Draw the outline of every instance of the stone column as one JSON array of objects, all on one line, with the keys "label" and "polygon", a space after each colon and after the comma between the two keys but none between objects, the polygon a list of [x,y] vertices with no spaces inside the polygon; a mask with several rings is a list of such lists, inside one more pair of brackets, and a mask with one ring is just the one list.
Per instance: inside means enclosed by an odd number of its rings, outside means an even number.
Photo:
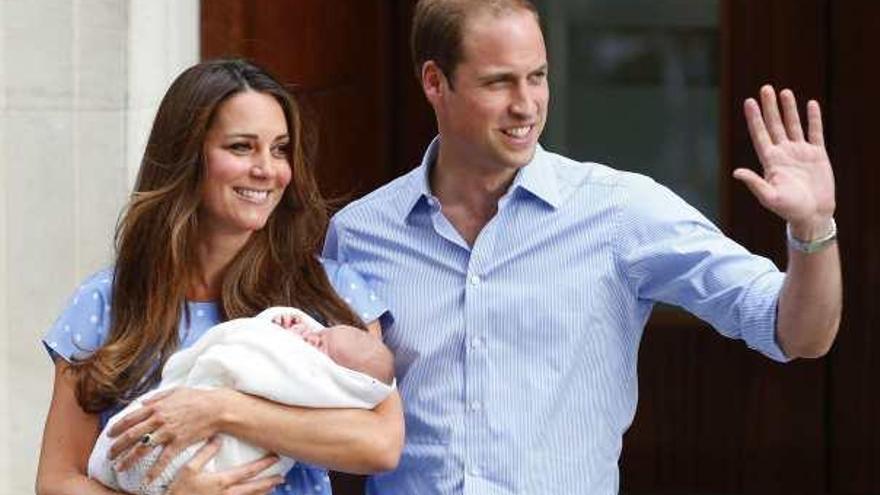
[{"label": "stone column", "polygon": [[38,339],[60,312],[80,279],[111,262],[113,234],[118,215],[130,191],[152,117],[165,88],[175,75],[198,59],[198,0],[0,0],[0,326],[0,389],[3,399],[0,409],[0,493],[32,493],[40,439],[52,389],[53,367]]}]

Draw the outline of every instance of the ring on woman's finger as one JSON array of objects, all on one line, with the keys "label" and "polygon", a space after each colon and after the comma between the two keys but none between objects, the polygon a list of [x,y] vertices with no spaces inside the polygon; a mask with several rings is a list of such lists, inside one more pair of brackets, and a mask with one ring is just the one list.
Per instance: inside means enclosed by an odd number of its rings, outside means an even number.
[{"label": "ring on woman's finger", "polygon": [[143,435],[140,439],[140,444],[146,446],[153,448],[159,446],[160,444],[157,439],[155,432],[151,432]]}]

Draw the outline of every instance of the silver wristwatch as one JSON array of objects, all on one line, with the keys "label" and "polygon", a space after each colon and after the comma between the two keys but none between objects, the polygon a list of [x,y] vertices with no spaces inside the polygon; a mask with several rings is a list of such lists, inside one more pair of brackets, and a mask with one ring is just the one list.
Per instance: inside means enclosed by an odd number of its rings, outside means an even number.
[{"label": "silver wristwatch", "polygon": [[834,219],[832,216],[830,229],[828,233],[823,236],[813,240],[807,241],[800,240],[793,236],[790,224],[786,224],[786,233],[788,246],[797,251],[809,254],[821,251],[831,244],[836,241],[837,235],[837,227]]}]

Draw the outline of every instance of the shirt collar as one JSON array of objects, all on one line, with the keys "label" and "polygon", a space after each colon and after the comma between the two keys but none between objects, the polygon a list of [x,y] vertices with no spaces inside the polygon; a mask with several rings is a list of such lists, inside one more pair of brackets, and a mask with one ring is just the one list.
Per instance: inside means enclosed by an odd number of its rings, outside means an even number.
[{"label": "shirt collar", "polygon": [[430,168],[436,160],[439,148],[439,136],[436,136],[429,145],[424,154],[420,165],[410,174],[409,181],[408,195],[405,200],[403,213],[405,218],[408,218],[418,206],[434,199],[430,189],[429,173],[430,175]]},{"label": "shirt collar", "polygon": [[519,171],[510,189],[522,189],[528,192],[554,209],[560,205],[560,193],[556,175],[552,162],[552,155],[544,150],[542,146],[538,144],[532,161]]},{"label": "shirt collar", "polygon": [[[551,154],[544,150],[542,146],[538,145],[534,156],[530,163],[518,172],[509,190],[521,189],[528,192],[554,209],[560,205],[560,193],[554,169],[551,162]],[[440,136],[438,135],[432,141],[427,148],[420,165],[412,174],[410,180],[410,193],[406,199],[404,214],[408,218],[419,204],[437,201],[430,190],[430,170],[436,161],[439,149]]]}]

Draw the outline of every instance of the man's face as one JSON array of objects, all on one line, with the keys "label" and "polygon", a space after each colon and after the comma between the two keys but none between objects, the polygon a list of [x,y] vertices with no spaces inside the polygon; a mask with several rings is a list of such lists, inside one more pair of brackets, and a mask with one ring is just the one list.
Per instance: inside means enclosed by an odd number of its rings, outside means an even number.
[{"label": "man's face", "polygon": [[535,15],[527,11],[515,11],[496,17],[489,13],[477,14],[466,22],[463,32],[463,58],[454,71],[452,83],[453,89],[446,84],[432,102],[436,111],[444,149],[451,151],[452,159],[465,160],[470,164],[491,171],[520,168],[531,160],[545,123],[549,94],[547,78],[547,56],[542,34]]}]

